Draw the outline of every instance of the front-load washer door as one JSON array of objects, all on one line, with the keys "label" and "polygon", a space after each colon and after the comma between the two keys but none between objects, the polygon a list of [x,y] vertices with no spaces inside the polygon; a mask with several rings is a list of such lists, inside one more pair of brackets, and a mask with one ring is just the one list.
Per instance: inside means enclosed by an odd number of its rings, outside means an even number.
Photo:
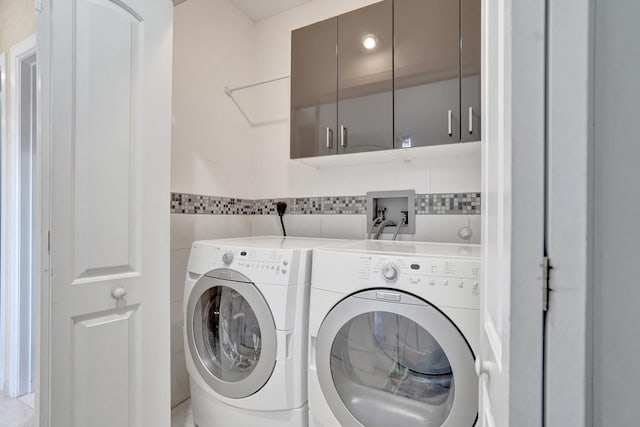
[{"label": "front-load washer door", "polygon": [[373,289],[349,296],[336,305],[325,318],[320,328],[316,343],[316,359],[317,373],[323,394],[341,425],[347,427],[390,427],[394,426],[411,427],[439,426],[456,427],[472,426],[477,419],[478,382],[474,367],[474,356],[465,338],[447,316],[430,304],[408,293],[385,289]]},{"label": "front-load washer door", "polygon": [[218,269],[210,272],[200,278],[190,294],[187,309],[187,341],[195,365],[203,379],[215,392],[230,398],[243,398],[258,392],[266,383],[272,374],[276,360],[276,329],[272,314],[266,301],[257,287],[245,276],[233,270],[225,269]]}]

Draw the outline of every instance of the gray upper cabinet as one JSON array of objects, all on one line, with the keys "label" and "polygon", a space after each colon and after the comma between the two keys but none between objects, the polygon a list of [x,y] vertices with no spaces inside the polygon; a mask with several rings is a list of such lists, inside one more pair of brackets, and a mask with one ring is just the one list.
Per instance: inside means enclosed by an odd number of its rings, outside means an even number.
[{"label": "gray upper cabinet", "polygon": [[291,49],[292,54],[291,69],[291,135],[290,154],[291,158],[313,157],[337,153],[337,82],[336,78],[337,66],[336,48],[337,40],[337,18],[333,18],[293,31]]},{"label": "gray upper cabinet", "polygon": [[460,142],[460,78],[459,2],[450,0],[395,0],[394,20],[395,42],[394,60],[395,64],[394,82],[395,92],[395,132],[394,147],[401,148],[446,144],[453,142]]},{"label": "gray upper cabinet", "polygon": [[445,144],[464,141],[480,140],[480,0],[384,0],[340,16],[292,31],[291,86],[291,158],[296,158]]},{"label": "gray upper cabinet", "polygon": [[481,82],[480,78],[481,72],[481,0],[461,0],[461,23],[460,27],[461,35],[461,110],[462,117],[461,139],[464,142],[481,140]]},{"label": "gray upper cabinet", "polygon": [[337,46],[338,68],[338,132],[339,140],[338,153],[353,153],[389,149],[393,148],[393,31],[392,24],[393,0],[387,0],[338,16],[338,42]]}]

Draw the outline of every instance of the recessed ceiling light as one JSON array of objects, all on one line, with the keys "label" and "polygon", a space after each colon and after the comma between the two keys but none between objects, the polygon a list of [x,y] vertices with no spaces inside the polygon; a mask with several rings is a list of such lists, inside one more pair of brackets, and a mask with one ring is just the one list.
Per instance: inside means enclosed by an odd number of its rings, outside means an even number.
[{"label": "recessed ceiling light", "polygon": [[369,50],[371,50],[375,48],[377,44],[377,38],[372,34],[368,34],[363,38],[362,43],[365,48]]}]

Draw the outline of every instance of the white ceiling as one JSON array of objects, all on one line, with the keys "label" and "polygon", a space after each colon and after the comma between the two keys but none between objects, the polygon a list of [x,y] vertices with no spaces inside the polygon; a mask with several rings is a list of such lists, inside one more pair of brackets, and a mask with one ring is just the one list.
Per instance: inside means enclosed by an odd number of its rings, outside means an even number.
[{"label": "white ceiling", "polygon": [[231,0],[231,2],[237,6],[241,10],[255,22],[278,14],[286,10],[299,6],[313,0]]}]

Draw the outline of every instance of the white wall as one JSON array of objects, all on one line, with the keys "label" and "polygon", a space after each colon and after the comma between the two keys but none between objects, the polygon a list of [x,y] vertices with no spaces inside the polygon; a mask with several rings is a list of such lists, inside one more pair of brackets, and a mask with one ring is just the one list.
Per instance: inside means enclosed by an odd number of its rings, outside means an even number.
[{"label": "white wall", "polygon": [[224,92],[224,87],[242,84],[253,80],[254,58],[254,23],[226,0],[191,0],[175,7],[173,92],[172,171],[172,191],[235,197],[248,197],[250,192],[249,178],[250,166],[246,160],[251,150],[250,137],[250,127]]}]

